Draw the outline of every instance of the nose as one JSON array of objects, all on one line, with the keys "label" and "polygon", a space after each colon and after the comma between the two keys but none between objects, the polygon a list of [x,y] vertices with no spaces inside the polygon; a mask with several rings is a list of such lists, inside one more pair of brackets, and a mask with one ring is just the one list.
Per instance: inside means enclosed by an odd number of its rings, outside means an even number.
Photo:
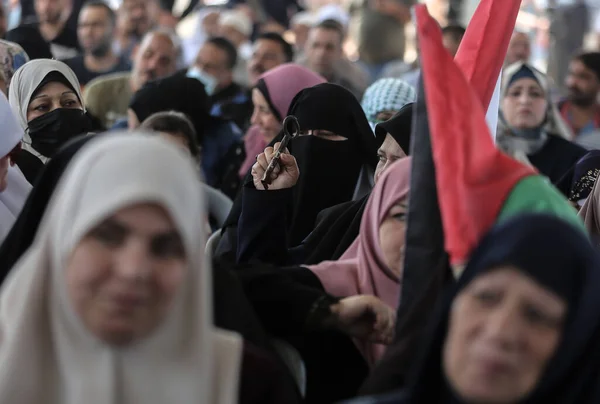
[{"label": "nose", "polygon": [[142,280],[147,279],[151,272],[151,267],[149,254],[145,244],[139,240],[130,240],[125,247],[120,251],[116,266],[116,272],[122,279],[133,280]]},{"label": "nose", "polygon": [[251,119],[251,121],[250,121],[252,125],[259,125],[258,113],[255,108],[252,114]]},{"label": "nose", "polygon": [[510,307],[507,305],[503,305],[488,315],[485,325],[485,332],[486,336],[507,349],[518,343],[520,332],[520,322],[518,314],[518,309],[515,307]]}]

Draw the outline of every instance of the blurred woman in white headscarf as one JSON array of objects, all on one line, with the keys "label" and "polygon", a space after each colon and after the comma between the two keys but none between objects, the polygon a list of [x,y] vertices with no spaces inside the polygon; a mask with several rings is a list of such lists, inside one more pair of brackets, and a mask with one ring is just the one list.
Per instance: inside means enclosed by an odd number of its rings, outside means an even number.
[{"label": "blurred woman in white headscarf", "polygon": [[200,187],[188,185],[198,183],[197,171],[191,159],[178,147],[162,139],[131,134],[104,135],[88,143],[73,160],[54,194],[32,245],[16,264],[0,290],[0,403],[92,404],[225,403],[275,403],[288,401],[271,393],[277,386],[277,374],[270,371],[268,359],[244,343],[240,335],[215,329],[212,319],[211,272],[204,255],[205,238],[202,224],[205,212]]}]

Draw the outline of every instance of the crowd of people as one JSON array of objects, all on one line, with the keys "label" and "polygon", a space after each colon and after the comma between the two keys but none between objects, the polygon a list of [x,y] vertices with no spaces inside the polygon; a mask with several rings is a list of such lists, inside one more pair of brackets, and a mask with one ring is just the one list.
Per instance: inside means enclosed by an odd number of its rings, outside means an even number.
[{"label": "crowd of people", "polygon": [[[515,28],[516,13],[489,10],[518,9],[520,0],[482,0],[469,28],[453,22],[440,27],[425,7],[412,0],[368,0],[347,6],[330,2],[305,9],[296,0],[230,1],[216,6],[197,1],[120,0],[21,0],[21,23],[9,30],[0,22],[0,194],[0,402],[25,404],[192,403],[374,403],[447,404],[594,403],[600,401],[600,184],[600,51],[575,49],[561,85],[532,64],[530,37]],[[405,62],[407,24],[415,25],[420,56],[415,64]],[[498,124],[485,123],[491,112]]]}]

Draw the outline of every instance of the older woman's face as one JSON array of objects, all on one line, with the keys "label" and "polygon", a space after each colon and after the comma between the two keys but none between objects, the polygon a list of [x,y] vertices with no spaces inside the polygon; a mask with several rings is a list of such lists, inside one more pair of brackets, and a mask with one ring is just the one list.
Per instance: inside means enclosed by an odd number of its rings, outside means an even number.
[{"label": "older woman's face", "polygon": [[124,345],[148,336],[165,318],[174,297],[183,280],[186,266],[186,259],[182,241],[170,218],[164,210],[154,204],[141,204],[122,209],[93,228],[79,243],[74,250],[67,265],[66,274],[69,294],[76,311],[87,328],[100,339],[112,345]]},{"label": "older woman's face", "polygon": [[473,280],[455,299],[450,312],[449,327],[443,351],[443,369],[455,392],[467,402],[509,404],[518,402],[533,390],[541,377],[560,340],[567,309],[565,301],[513,267],[499,267]]},{"label": "older woman's face", "polygon": [[40,89],[30,100],[27,111],[27,122],[46,114],[58,108],[66,108],[83,110],[83,107],[76,93],[64,84],[59,82],[49,82]]},{"label": "older woman's face", "polygon": [[545,92],[535,79],[529,78],[523,78],[514,82],[508,89],[502,101],[502,112],[508,124],[513,127],[519,129],[530,129],[538,127],[542,124],[546,116],[548,104]]},{"label": "older woman's face", "polygon": [[399,278],[401,278],[404,258],[405,245],[406,223],[408,198],[404,198],[391,208],[385,217],[379,228],[379,238],[381,250],[387,267]]}]

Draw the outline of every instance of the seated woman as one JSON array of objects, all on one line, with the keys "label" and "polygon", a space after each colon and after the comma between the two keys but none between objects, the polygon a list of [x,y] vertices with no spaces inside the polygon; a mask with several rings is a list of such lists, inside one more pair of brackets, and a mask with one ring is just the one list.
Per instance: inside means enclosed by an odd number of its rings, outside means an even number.
[{"label": "seated woman", "polygon": [[23,149],[16,157],[16,163],[30,183],[34,183],[36,178],[43,166],[61,146],[77,135],[88,133],[94,129],[92,121],[85,112],[79,83],[73,71],[63,63],[55,60],[47,59],[39,59],[28,62],[18,69],[12,78],[9,93],[9,101],[13,111],[22,127],[23,139]]},{"label": "seated woman", "polygon": [[264,402],[276,403],[295,402],[295,392],[282,389],[281,374],[267,355],[247,344],[236,334],[216,329],[212,323],[211,272],[204,260],[203,202],[200,188],[188,186],[199,181],[197,171],[185,154],[162,139],[128,135],[108,135],[93,140],[78,154],[61,180],[32,246],[17,263],[0,291],[2,340],[0,347],[0,368],[11,370],[0,375],[0,402],[43,403],[117,402],[124,403],[207,402],[211,403]]},{"label": "seated woman", "polygon": [[[384,139],[374,137],[358,101],[349,91],[340,86],[328,83],[324,83],[303,90],[296,95],[287,114],[297,116],[303,136],[292,139],[289,146],[290,153],[296,158],[300,172],[298,181],[290,193],[285,194],[279,203],[289,207],[286,235],[290,246],[299,245],[313,229],[319,212],[341,203],[364,197],[372,187],[374,171],[377,165],[377,151]],[[224,233],[217,251],[218,259],[235,260],[235,255],[238,248],[238,232],[237,227],[243,207],[242,195],[238,195],[229,218],[223,229]],[[242,189],[256,195],[248,181]]]},{"label": "seated woman", "polygon": [[[281,278],[287,276],[296,283],[316,291],[325,291],[330,296],[345,297],[361,295],[373,295],[391,307],[396,307],[399,298],[402,273],[404,240],[411,161],[407,158],[395,163],[384,173],[372,192],[363,215],[359,236],[339,260],[323,262],[313,266],[271,268],[274,277],[284,284]],[[346,335],[321,329],[307,333],[305,328],[299,327],[305,321],[298,321],[307,317],[305,307],[311,307],[315,301],[302,295],[290,295],[290,289],[282,290],[275,281],[268,282],[265,271],[245,266],[237,272],[244,281],[246,293],[266,329],[272,334],[286,339],[298,348],[306,364],[307,370],[307,401],[328,403],[354,396],[367,375],[370,367],[381,357],[384,346],[374,342],[356,338],[351,341]],[[322,302],[328,304],[329,299],[323,298]]]},{"label": "seated woman", "polygon": [[22,173],[15,165],[15,155],[19,152],[22,135],[22,131],[16,119],[11,110],[5,95],[0,95],[0,120],[2,124],[2,136],[0,136],[0,243],[4,240],[14,224],[25,203],[27,196],[31,190],[31,186]]},{"label": "seated woman", "polygon": [[242,179],[246,176],[255,161],[256,155],[260,154],[281,132],[283,120],[286,116],[292,101],[299,91],[327,81],[316,73],[302,66],[291,63],[286,63],[268,71],[260,76],[255,86],[252,90],[252,101],[254,109],[251,119],[252,125],[247,132],[244,138],[246,158],[239,172]]},{"label": "seated woman", "polygon": [[[291,245],[285,236],[287,229],[286,225],[288,218],[287,203],[294,191],[298,178],[297,168],[292,160],[283,159],[280,163],[283,177],[288,177],[284,184],[278,180],[266,192],[260,181],[273,153],[273,147],[269,147],[256,158],[255,168],[251,173],[255,187],[249,184],[242,191],[242,213],[238,225],[237,261],[240,263],[258,261],[280,265],[316,264],[326,260],[335,260],[341,257],[358,235],[362,217],[369,195],[357,200],[345,202],[323,210],[318,213],[316,221],[309,235],[297,245]],[[391,119],[376,125],[377,137],[385,139],[377,152],[378,161],[373,179],[376,184],[385,170],[391,165],[409,154],[412,119],[413,103],[405,104]],[[261,214],[268,209],[269,215]]]},{"label": "seated woman", "polygon": [[356,401],[367,403],[501,403],[505,404],[530,403],[598,403],[600,367],[598,337],[600,330],[600,262],[597,253],[583,232],[558,218],[539,214],[530,214],[514,218],[493,228],[476,249],[452,294],[446,296],[420,361],[414,365],[413,385],[407,392],[378,399]]},{"label": "seated woman", "polygon": [[572,135],[556,109],[550,98],[550,90],[547,77],[530,65],[519,62],[505,69],[500,110],[499,127],[497,133],[497,143],[502,150],[516,158],[535,167],[553,183],[558,182],[565,174],[587,151],[583,148],[571,142]]}]

